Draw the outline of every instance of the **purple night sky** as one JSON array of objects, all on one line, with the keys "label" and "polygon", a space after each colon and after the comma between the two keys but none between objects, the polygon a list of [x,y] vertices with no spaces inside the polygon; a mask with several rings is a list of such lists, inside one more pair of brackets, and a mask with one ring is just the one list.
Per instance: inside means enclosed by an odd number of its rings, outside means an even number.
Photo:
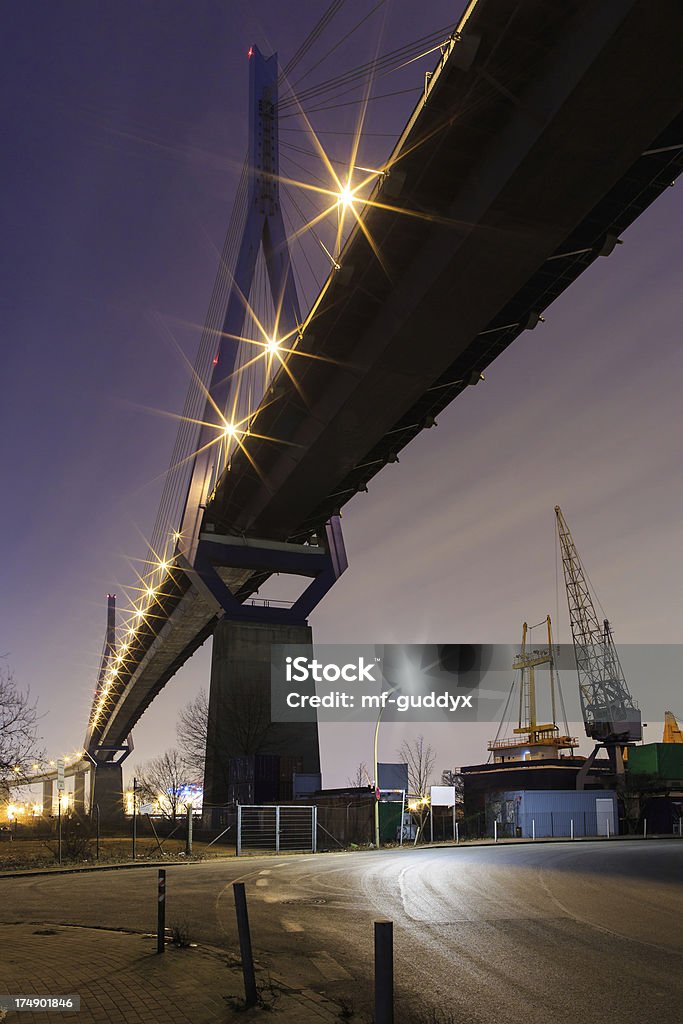
[{"label": "purple night sky", "polygon": [[[174,342],[193,360],[203,322],[246,142],[247,49],[253,43],[288,60],[328,3],[218,0],[47,4],[29,0],[3,9],[3,159],[2,520],[3,542],[0,647],[19,682],[38,697],[48,757],[72,751],[83,742],[104,632],[107,594],[133,582],[130,560],[143,557],[178,424],[152,410],[181,411],[189,375]],[[319,642],[515,642],[523,620],[539,621],[557,606],[553,505],[561,504],[619,643],[681,641],[681,346],[683,245],[681,189],[669,189],[624,236],[624,244],[599,261],[546,312],[546,323],[525,334],[488,369],[486,382],[469,390],[344,512],[350,568],[311,619]],[[457,21],[463,2],[390,0],[310,78],[320,80]],[[136,763],[174,745],[176,711],[209,681],[210,642],[174,678],[135,730]],[[402,93],[369,105],[365,159],[382,160],[392,138],[408,119],[433,54],[379,84],[374,91]],[[338,726],[322,736],[325,783],[343,785],[359,761],[371,762],[371,727]],[[484,740],[439,727],[427,734],[438,751],[437,769],[485,759]],[[322,38],[320,56],[376,4],[354,0]],[[316,130],[342,133],[355,123],[356,107],[312,114]],[[648,704],[647,679],[628,680],[647,721],[660,722],[665,708]],[[401,735],[389,725],[382,733],[380,759],[393,760]],[[564,689],[570,718],[579,717],[576,679],[565,674]],[[341,159],[348,155],[350,135],[321,136]],[[563,588],[559,594],[559,640],[569,640]]]}]

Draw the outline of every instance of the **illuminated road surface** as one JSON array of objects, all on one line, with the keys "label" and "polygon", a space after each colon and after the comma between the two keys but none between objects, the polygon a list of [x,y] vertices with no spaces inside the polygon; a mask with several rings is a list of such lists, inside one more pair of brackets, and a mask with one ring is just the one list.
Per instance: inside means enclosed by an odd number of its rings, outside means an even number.
[{"label": "illuminated road surface", "polygon": [[[454,1021],[541,1024],[557,1021],[666,1024],[683,1019],[683,841],[613,842],[431,849],[231,860],[168,868],[168,922],[186,920],[193,939],[236,949],[231,882],[239,878],[247,883],[254,948],[261,963],[285,975],[293,983],[325,992],[331,998],[352,1000],[355,1009],[368,1008],[371,991],[372,920],[384,917],[394,919],[397,992],[402,1009],[398,1021],[409,1021],[408,998],[452,1011]],[[58,922],[153,930],[156,918],[156,869],[0,880],[0,918],[4,921]]]}]

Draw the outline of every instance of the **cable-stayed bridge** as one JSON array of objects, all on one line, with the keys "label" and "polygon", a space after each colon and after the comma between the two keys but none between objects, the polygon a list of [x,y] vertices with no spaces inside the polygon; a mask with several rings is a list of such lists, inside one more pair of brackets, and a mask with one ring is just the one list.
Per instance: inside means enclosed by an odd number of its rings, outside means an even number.
[{"label": "cable-stayed bridge", "polygon": [[[600,257],[609,256],[625,231],[676,178],[683,164],[683,76],[679,54],[683,11],[674,0],[615,0],[557,5],[537,0],[474,0],[439,49],[438,60],[403,131],[382,166],[336,172],[312,129],[307,144],[318,153],[326,180],[309,185],[323,205],[300,230],[315,232],[325,214],[336,222],[335,238],[324,250],[330,271],[312,302],[303,304],[291,254],[296,234],[283,219],[282,190],[296,185],[281,167],[280,118],[299,101],[273,58],[250,50],[249,148],[151,545],[148,569],[140,575],[134,607],[117,627],[110,607],[107,635],[85,743],[101,806],[120,807],[121,767],[136,723],[158,693],[209,635],[214,637],[205,800],[218,804],[226,799],[225,757],[264,751],[290,756],[306,771],[318,770],[317,729],[277,725],[249,749],[236,722],[247,704],[266,704],[271,642],[310,643],[309,615],[347,566],[339,518],[341,509],[467,388],[477,383],[488,365],[524,331],[538,327],[548,306]],[[257,596],[274,572],[308,579],[291,605],[268,604]]]}]

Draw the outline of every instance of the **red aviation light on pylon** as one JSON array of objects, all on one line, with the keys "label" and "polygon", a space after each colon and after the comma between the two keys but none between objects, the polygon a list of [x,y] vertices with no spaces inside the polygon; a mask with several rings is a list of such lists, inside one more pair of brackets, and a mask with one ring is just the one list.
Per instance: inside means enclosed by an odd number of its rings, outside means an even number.
[{"label": "red aviation light on pylon", "polygon": [[250,58],[253,56],[254,50],[253,46],[250,46],[250,47],[247,54],[248,58]]},{"label": "red aviation light on pylon", "polygon": [[218,364],[219,360],[219,358],[218,354],[216,354],[213,359],[213,364],[214,366]]}]

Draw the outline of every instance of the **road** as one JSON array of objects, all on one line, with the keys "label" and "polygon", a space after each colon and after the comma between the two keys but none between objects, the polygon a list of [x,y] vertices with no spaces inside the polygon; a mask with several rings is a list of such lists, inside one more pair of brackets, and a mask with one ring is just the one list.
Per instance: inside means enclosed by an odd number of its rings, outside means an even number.
[{"label": "road", "polygon": [[[185,921],[194,940],[236,949],[231,881],[244,880],[249,894],[253,943],[259,960],[298,985],[307,986],[365,1012],[371,1003],[372,921],[387,916],[395,921],[395,970],[400,1022],[415,1020],[410,1006],[426,1005],[448,1010],[454,1022],[495,1021],[499,1024],[538,1024],[569,1019],[575,1024],[611,1021],[627,1024],[653,1019],[659,1024],[680,1021],[683,1002],[683,844],[679,841],[595,842],[459,847],[361,853],[249,858],[173,866],[168,869],[168,922]],[[79,924],[151,931],[156,920],[156,869],[0,879],[0,920]]]}]

